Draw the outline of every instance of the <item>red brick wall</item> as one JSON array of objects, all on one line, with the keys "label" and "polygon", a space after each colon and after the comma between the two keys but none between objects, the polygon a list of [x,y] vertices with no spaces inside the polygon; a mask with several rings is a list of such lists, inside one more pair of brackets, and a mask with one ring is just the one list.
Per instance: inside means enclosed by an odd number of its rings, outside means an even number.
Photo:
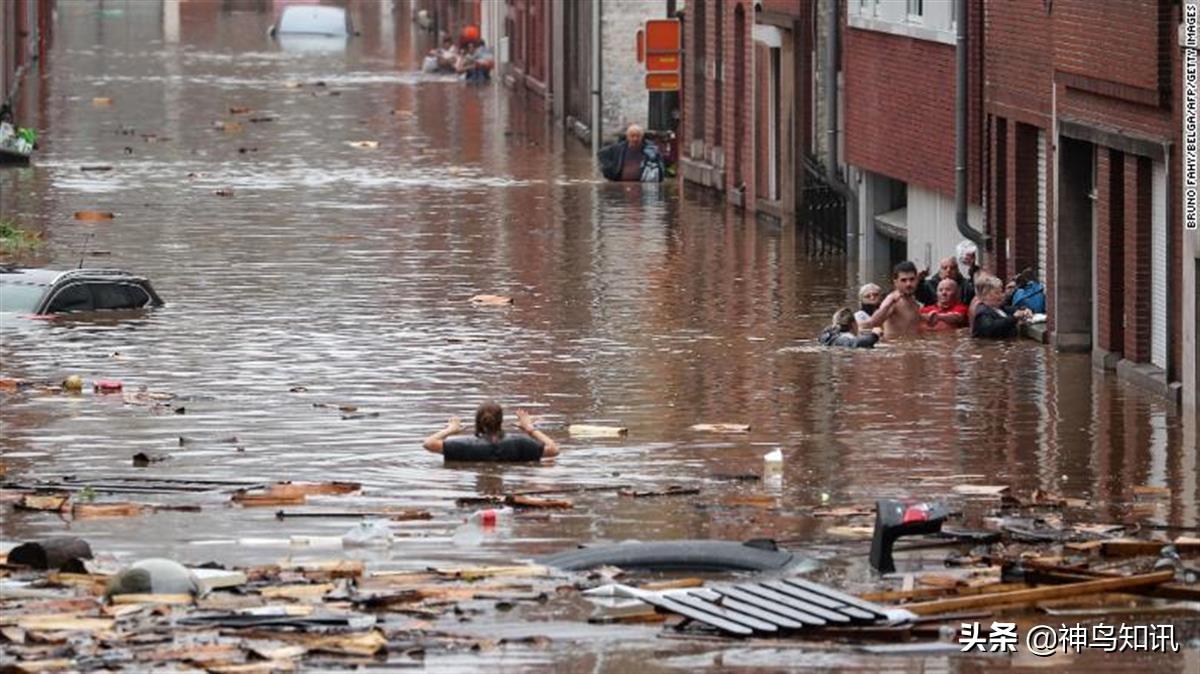
[{"label": "red brick wall", "polygon": [[1045,128],[1049,128],[1051,107],[1050,94],[1053,78],[1052,51],[1046,47],[1052,40],[1052,23],[1043,3],[1028,1],[1011,2],[988,2],[984,4],[985,23],[984,56],[986,67],[986,83],[984,93],[989,111]]},{"label": "red brick wall", "polygon": [[1088,76],[1136,87],[1156,89],[1158,85],[1158,0],[1055,0],[1051,13],[1054,24],[1053,50],[1055,66],[1058,71]]},{"label": "red brick wall", "polygon": [[1151,163],[1149,159],[1125,154],[1124,179],[1124,273],[1124,289],[1125,334],[1124,357],[1134,362],[1150,362],[1151,311],[1151,264],[1165,264],[1165,261],[1151,261]]},{"label": "red brick wall", "polygon": [[1097,198],[1095,202],[1097,231],[1096,246],[1097,328],[1096,343],[1102,350],[1121,355],[1124,349],[1124,301],[1121,290],[1125,282],[1124,257],[1124,155],[1115,151],[1100,149],[1097,153]]},{"label": "red brick wall", "polygon": [[[757,188],[755,157],[755,57],[753,37],[754,9],[751,0],[708,0],[705,6],[703,26],[698,25],[696,6],[690,6],[685,13],[685,55],[698,54],[697,40],[705,42],[705,96],[699,101],[694,87],[695,59],[684,56],[684,116],[693,120],[699,106],[704,106],[704,128],[700,139],[694,135],[691,122],[684,123],[690,134],[684,144],[686,154],[697,161],[707,161],[713,158],[712,148],[720,148],[725,156],[724,189],[732,199],[731,189],[740,181],[745,185],[743,206],[754,211]],[[690,141],[703,139],[708,151],[705,156],[690,156]],[[735,17],[740,7],[745,20],[742,42],[738,44]],[[722,51],[723,78],[716,72],[717,52]],[[740,145],[734,136],[735,127],[741,119]],[[742,96],[737,96],[739,79],[743,84]],[[716,43],[719,32],[723,49],[718,50]],[[741,73],[736,67],[740,60]],[[717,95],[718,85],[722,91]]]},{"label": "red brick wall", "polygon": [[[847,162],[951,197],[955,191],[955,46],[847,26],[843,18],[844,144]],[[969,103],[968,194],[970,202],[980,203],[982,178],[980,167],[982,154],[980,52],[982,16],[977,10],[971,14],[970,41]]]}]

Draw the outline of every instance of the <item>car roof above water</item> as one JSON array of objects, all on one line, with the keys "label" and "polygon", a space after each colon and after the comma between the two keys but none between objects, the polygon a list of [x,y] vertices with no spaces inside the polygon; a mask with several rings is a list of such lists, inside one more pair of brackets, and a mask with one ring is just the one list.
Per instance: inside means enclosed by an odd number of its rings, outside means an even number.
[{"label": "car roof above water", "polygon": [[140,279],[141,277],[123,270],[96,268],[85,268],[65,270],[59,270],[40,268],[28,268],[6,267],[0,266],[0,283],[15,283],[48,286],[52,285],[62,278],[68,276],[76,276],[82,278],[113,278]]}]

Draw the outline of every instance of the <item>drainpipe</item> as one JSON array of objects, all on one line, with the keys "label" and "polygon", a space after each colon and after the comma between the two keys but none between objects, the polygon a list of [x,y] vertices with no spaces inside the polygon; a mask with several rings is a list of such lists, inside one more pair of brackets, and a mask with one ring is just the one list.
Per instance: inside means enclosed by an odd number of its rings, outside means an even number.
[{"label": "drainpipe", "polygon": [[837,129],[838,125],[838,101],[837,68],[839,26],[839,10],[840,0],[829,0],[830,7],[827,16],[826,56],[823,76],[826,88],[827,108],[827,135],[829,147],[829,164],[827,168],[828,178],[831,183],[840,184]]},{"label": "drainpipe", "polygon": [[984,235],[972,228],[968,221],[967,189],[968,123],[968,69],[969,63],[968,40],[968,0],[953,0],[956,4],[957,27],[956,34],[956,135],[955,162],[955,222],[959,233],[982,248],[984,244]]},{"label": "drainpipe", "polygon": [[601,0],[592,0],[591,23],[592,27],[591,64],[591,148],[593,156],[599,154],[602,128],[600,117],[601,101]]},{"label": "drainpipe", "polygon": [[826,177],[831,187],[845,198],[847,207],[846,216],[846,225],[847,251],[856,250],[857,246],[852,246],[851,242],[858,234],[858,197],[856,191],[843,181],[839,168],[838,135],[839,104],[837,74],[840,22],[839,12],[840,0],[828,0],[830,6],[827,18],[826,58],[823,67],[823,75],[827,104],[827,135],[829,142],[829,161],[826,170]]}]

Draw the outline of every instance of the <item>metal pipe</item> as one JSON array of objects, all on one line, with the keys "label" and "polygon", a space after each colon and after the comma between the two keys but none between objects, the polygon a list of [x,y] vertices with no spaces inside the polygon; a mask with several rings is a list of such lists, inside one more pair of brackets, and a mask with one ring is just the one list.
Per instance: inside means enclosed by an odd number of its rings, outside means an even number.
[{"label": "metal pipe", "polygon": [[591,80],[591,148],[593,156],[597,155],[600,151],[602,126],[600,118],[601,112],[601,48],[601,0],[592,0],[592,9]]},{"label": "metal pipe", "polygon": [[823,77],[826,89],[828,154],[829,160],[827,169],[828,177],[831,182],[840,182],[838,142],[838,100],[837,65],[839,22],[839,8],[840,0],[829,0],[829,10],[827,16],[826,56]]},{"label": "metal pipe", "polygon": [[981,247],[984,243],[984,235],[972,228],[968,221],[967,191],[968,123],[968,71],[969,63],[968,40],[968,0],[954,0],[956,4],[956,109],[955,186],[955,220],[957,229],[963,236]]}]

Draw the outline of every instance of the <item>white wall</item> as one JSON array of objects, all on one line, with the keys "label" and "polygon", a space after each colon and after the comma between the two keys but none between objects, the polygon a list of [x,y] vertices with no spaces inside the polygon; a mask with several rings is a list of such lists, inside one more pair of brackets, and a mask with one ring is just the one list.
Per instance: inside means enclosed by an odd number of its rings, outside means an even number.
[{"label": "white wall", "polygon": [[649,97],[644,84],[644,65],[636,61],[636,33],[647,19],[666,19],[666,0],[650,0],[639,2],[604,2],[601,6],[601,57],[602,89],[601,97],[602,143],[609,142],[632,122],[645,127],[648,121]]},{"label": "white wall", "polygon": [[[955,246],[965,238],[958,231],[955,222],[955,199],[909,184],[908,189],[908,256],[920,269],[929,268],[936,271],[938,260],[955,253]],[[977,231],[983,231],[983,211],[978,205],[968,205],[968,222]]]}]

